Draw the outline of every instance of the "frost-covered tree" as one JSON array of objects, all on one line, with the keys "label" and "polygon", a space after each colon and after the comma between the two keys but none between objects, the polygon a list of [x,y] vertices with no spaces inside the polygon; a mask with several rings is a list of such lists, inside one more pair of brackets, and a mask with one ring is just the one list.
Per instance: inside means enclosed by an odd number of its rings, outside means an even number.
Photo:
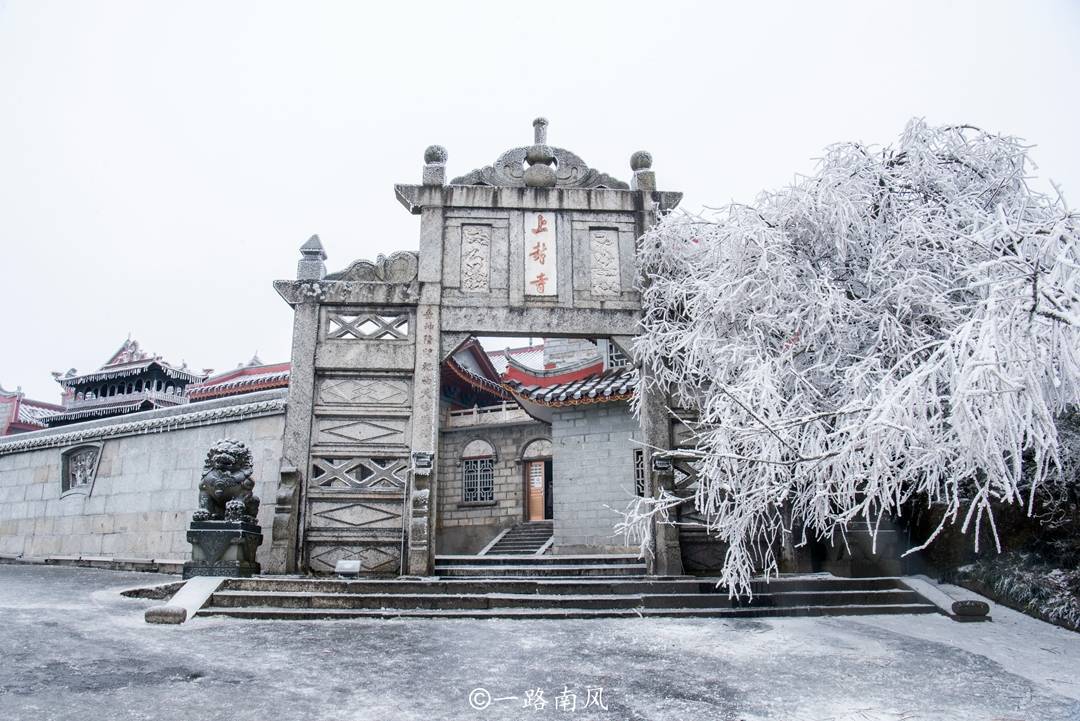
[{"label": "frost-covered tree", "polygon": [[947,505],[944,524],[993,528],[992,503],[1017,503],[1031,508],[1041,488],[1061,467],[1055,417],[1080,399],[1080,216],[1070,213],[1060,195],[1039,194],[1028,185],[1028,148],[1019,141],[966,126],[930,127],[918,120],[910,122],[896,146],[878,150],[849,142],[829,148],[815,173],[783,191],[762,195],[753,206],[731,205],[706,218],[672,213],[640,239],[645,327],[633,346],[644,363],[642,383],[673,393],[673,406],[690,413],[701,480],[692,500],[664,493],[632,504],[621,529],[648,546],[648,521],[674,522],[676,505],[693,502],[712,534],[729,545],[721,582],[743,592],[756,568],[774,572],[781,539],[798,544],[814,536],[840,541],[851,521],[869,521],[871,528],[913,500]]}]

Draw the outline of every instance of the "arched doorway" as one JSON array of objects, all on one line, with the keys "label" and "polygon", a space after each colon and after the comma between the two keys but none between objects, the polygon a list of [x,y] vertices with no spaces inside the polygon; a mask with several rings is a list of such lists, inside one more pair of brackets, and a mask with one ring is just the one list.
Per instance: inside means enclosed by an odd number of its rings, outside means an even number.
[{"label": "arched doorway", "polygon": [[524,488],[524,521],[540,521],[553,519],[553,500],[552,483],[553,477],[551,440],[544,438],[539,438],[531,441],[524,447],[521,454]]}]

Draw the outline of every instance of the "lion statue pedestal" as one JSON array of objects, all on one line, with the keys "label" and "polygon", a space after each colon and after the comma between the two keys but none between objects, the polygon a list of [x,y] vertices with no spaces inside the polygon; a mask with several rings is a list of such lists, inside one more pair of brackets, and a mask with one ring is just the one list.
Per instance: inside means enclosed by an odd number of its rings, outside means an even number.
[{"label": "lion statue pedestal", "polygon": [[263,539],[257,520],[259,500],[252,492],[254,485],[251,453],[243,443],[229,439],[223,439],[212,445],[208,453],[200,485],[199,508],[194,514],[186,538],[192,545],[192,559],[184,564],[183,577],[210,576],[250,577],[260,572],[260,566],[256,560],[256,552]]}]

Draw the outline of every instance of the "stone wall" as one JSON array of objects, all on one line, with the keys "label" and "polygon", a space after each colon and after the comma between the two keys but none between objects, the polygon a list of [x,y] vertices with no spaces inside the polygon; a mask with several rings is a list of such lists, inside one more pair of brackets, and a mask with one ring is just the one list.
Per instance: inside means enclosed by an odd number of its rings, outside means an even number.
[{"label": "stone wall", "polygon": [[554,445],[553,477],[554,513],[553,553],[633,552],[622,545],[622,537],[613,537],[614,527],[619,518],[615,511],[624,508],[634,497],[634,446],[630,440],[639,438],[639,425],[626,403],[614,402],[585,405],[555,410],[552,423],[552,437]]},{"label": "stone wall", "polygon": [[[500,531],[524,520],[524,479],[522,466],[518,461],[523,450],[530,442],[538,438],[550,438],[550,428],[537,420],[523,423],[490,427],[466,428],[441,432],[438,459],[438,501],[436,550],[440,554],[472,554],[480,552]],[[494,502],[481,504],[467,504],[462,501],[462,452],[466,445],[477,438],[486,441],[495,448],[496,456],[494,467]]]},{"label": "stone wall", "polygon": [[597,345],[587,340],[579,338],[545,338],[543,355],[545,367],[553,366],[557,368],[569,365],[589,361],[596,361],[601,359],[600,351]]},{"label": "stone wall", "polygon": [[[80,556],[151,559],[185,559],[191,557],[185,531],[198,499],[198,486],[207,449],[214,441],[227,437],[246,443],[253,453],[256,494],[261,498],[260,519],[265,539],[259,551],[260,559],[269,548],[269,532],[280,465],[285,392],[268,391],[23,434],[0,441],[0,555],[29,557]],[[95,476],[88,487],[64,494],[62,485],[63,453],[79,446],[100,447]]]}]

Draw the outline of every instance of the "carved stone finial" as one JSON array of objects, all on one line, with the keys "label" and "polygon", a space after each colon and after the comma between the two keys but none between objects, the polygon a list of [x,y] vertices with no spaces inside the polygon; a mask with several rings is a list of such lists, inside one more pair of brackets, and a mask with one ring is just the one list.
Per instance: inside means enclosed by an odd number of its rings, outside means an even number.
[{"label": "carved stone finial", "polygon": [[448,152],[443,146],[437,145],[431,145],[425,150],[424,157],[425,163],[422,175],[422,185],[443,185],[445,182],[445,166],[448,156]]},{"label": "carved stone finial", "polygon": [[502,187],[543,187],[629,189],[628,185],[606,174],[589,167],[579,156],[563,148],[548,146],[547,141],[548,119],[540,117],[533,121],[534,141],[532,145],[513,148],[502,153],[492,165],[480,168],[450,181],[450,185],[476,185]]},{"label": "carved stone finial", "polygon": [[555,159],[552,149],[546,145],[546,129],[548,122],[545,118],[538,118],[533,121],[535,143],[527,149],[525,159],[529,166],[524,173],[524,182],[527,187],[555,187],[557,180],[556,172],[551,166]]},{"label": "carved stone finial", "polygon": [[301,255],[305,258],[317,258],[321,260],[326,260],[327,256],[319,238],[317,234],[315,234],[301,246],[300,251]]},{"label": "carved stone finial", "polygon": [[546,145],[547,141],[547,128],[549,121],[543,117],[539,117],[533,120],[534,132],[534,145]]},{"label": "carved stone finial", "polygon": [[301,258],[297,267],[297,280],[321,280],[326,274],[325,262],[327,255],[317,234],[313,236],[300,247]]},{"label": "carved stone finial", "polygon": [[424,157],[425,163],[432,164],[445,164],[448,158],[448,153],[445,147],[438,145],[431,145],[425,150]]},{"label": "carved stone finial", "polygon": [[646,170],[651,169],[652,165],[653,159],[650,153],[642,150],[632,154],[630,161],[632,171]]},{"label": "carved stone finial", "polygon": [[650,191],[656,191],[656,183],[655,174],[652,168],[653,159],[650,153],[646,151],[638,151],[633,153],[630,159],[630,165],[634,173],[631,183],[631,190]]}]

